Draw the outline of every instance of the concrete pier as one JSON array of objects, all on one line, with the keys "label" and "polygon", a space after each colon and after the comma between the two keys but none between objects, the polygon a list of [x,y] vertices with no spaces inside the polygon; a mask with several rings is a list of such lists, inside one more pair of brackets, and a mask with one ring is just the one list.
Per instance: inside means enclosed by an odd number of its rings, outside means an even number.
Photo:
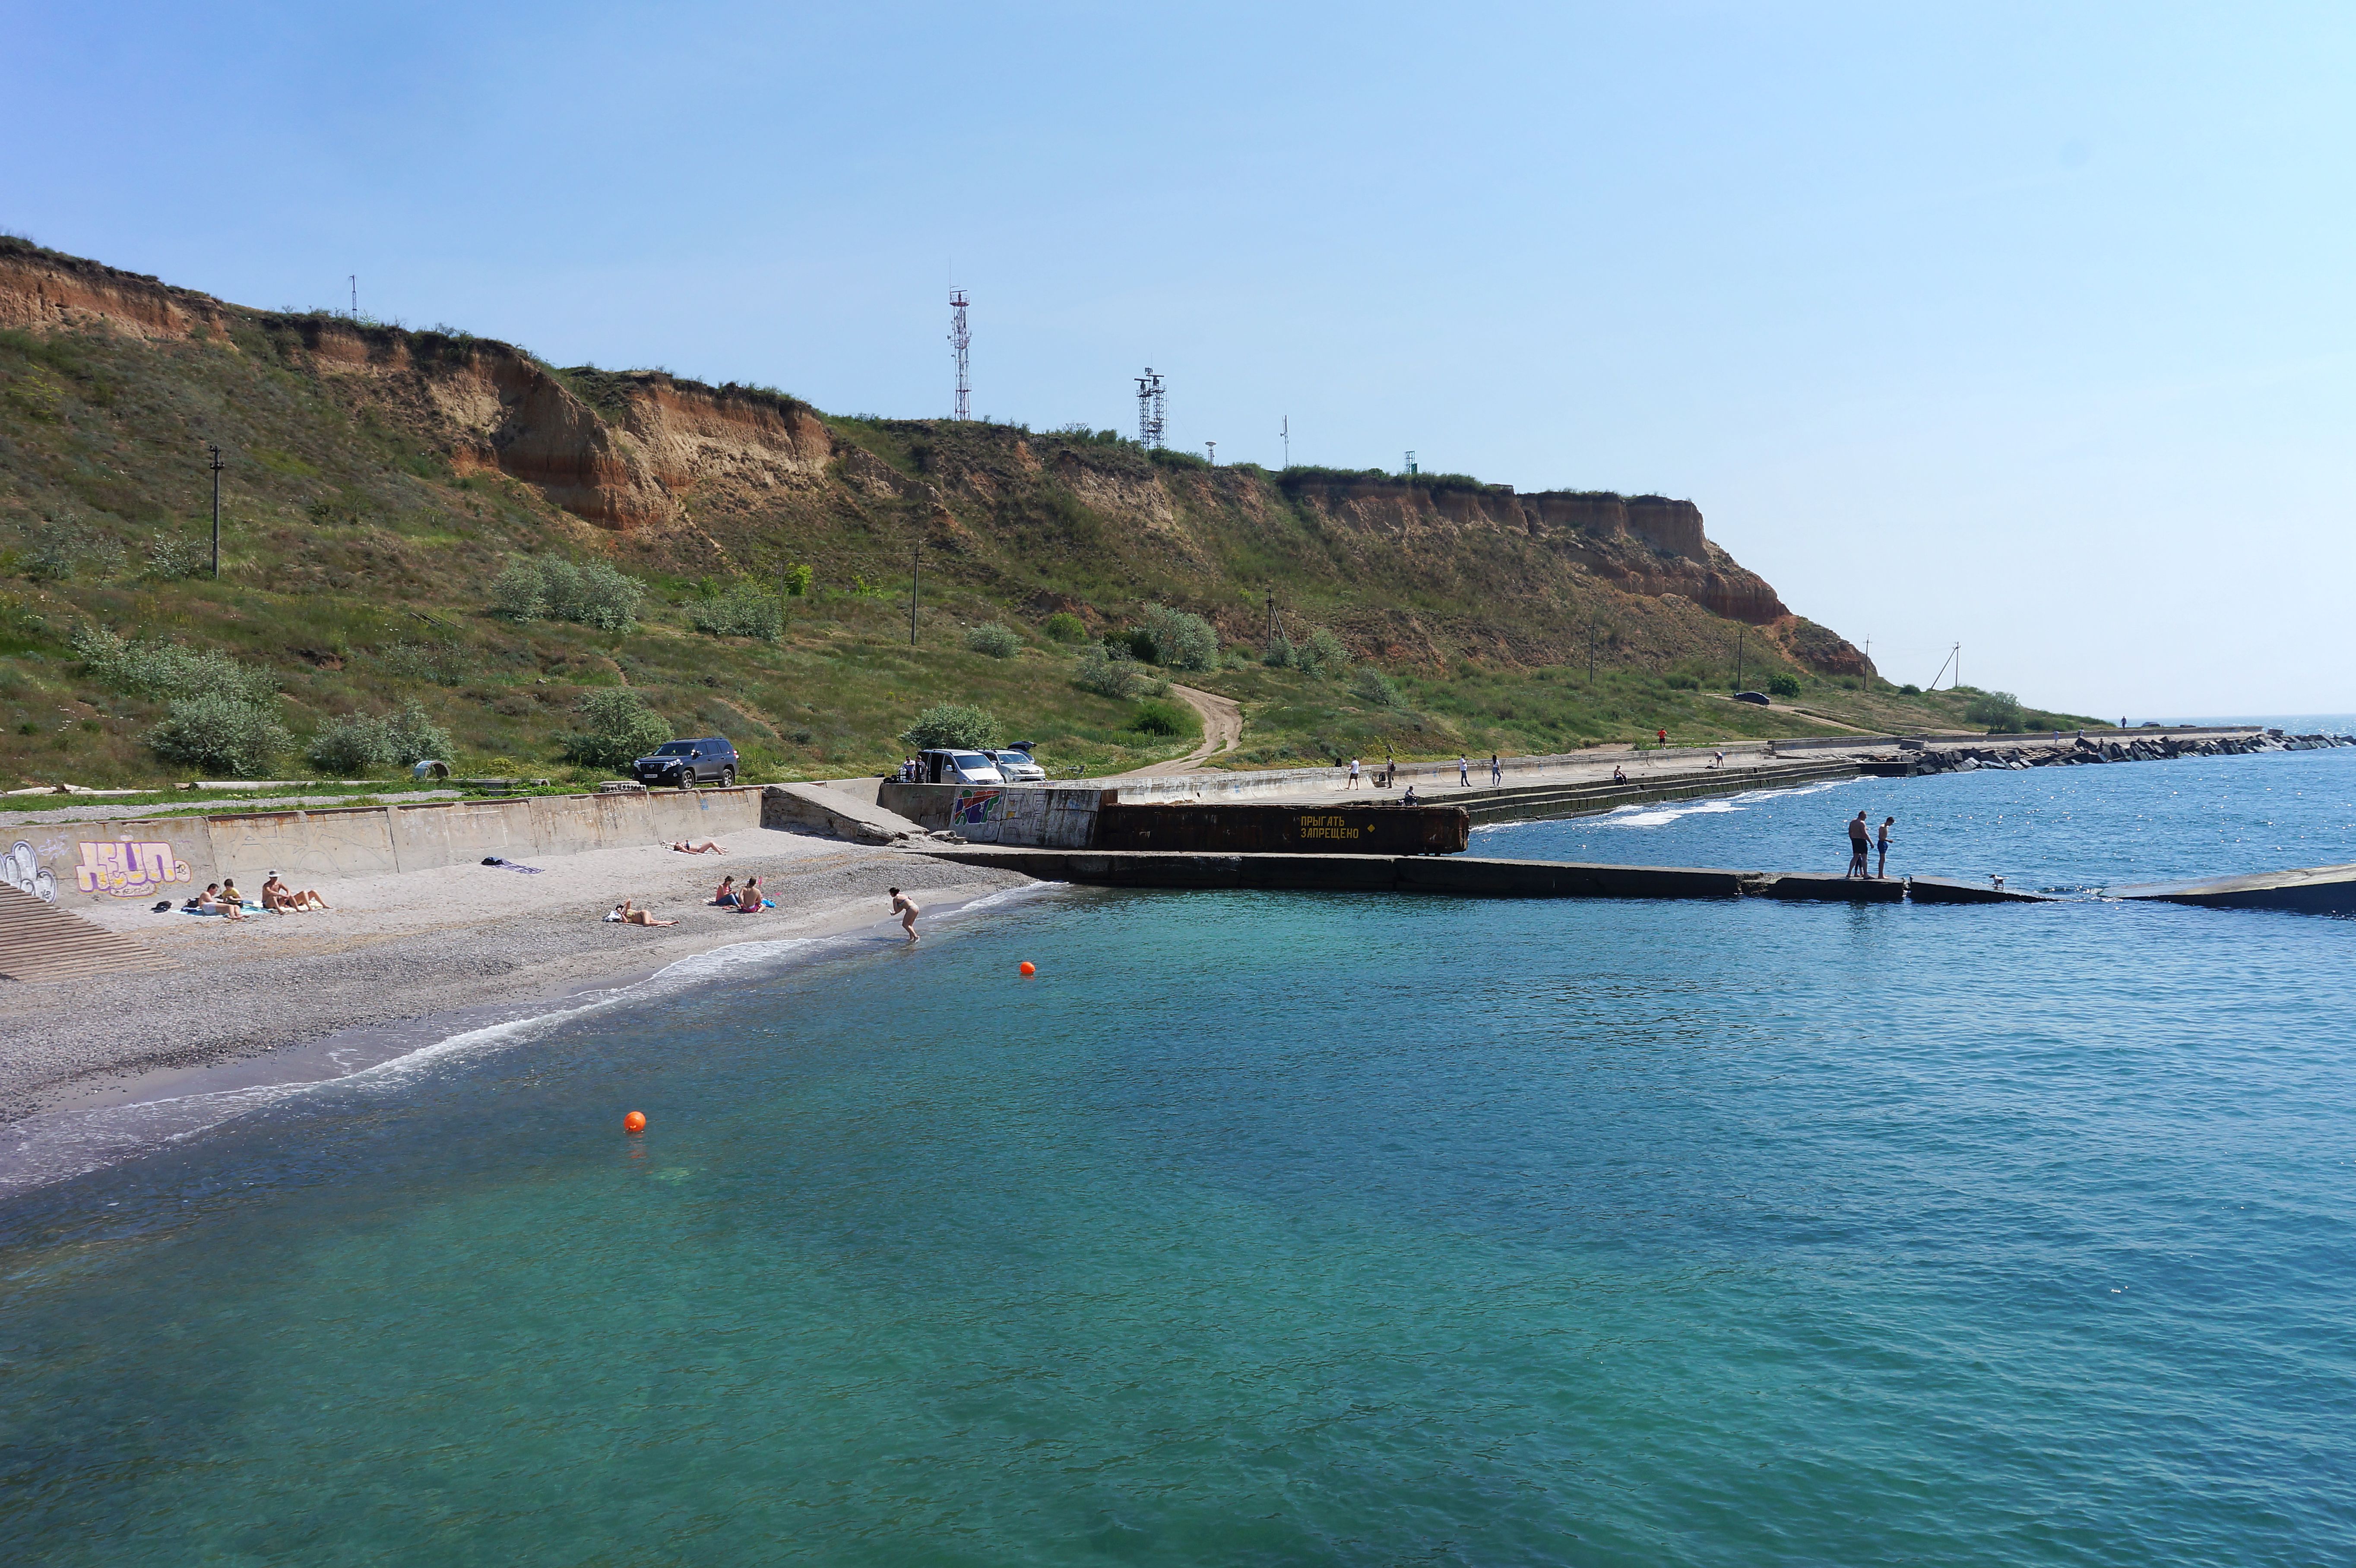
[{"label": "concrete pier", "polygon": [[[1471,857],[1078,850],[926,846],[921,852],[939,859],[1019,871],[1041,880],[1127,888],[1400,892],[1492,898],[1722,899],[1761,897],[1797,901],[1894,904],[1905,899],[1907,884],[1901,880],[1845,879],[1837,876],[1719,869],[1611,865]],[[1998,891],[1955,882],[1970,897],[1941,898],[1931,901],[2045,902],[2045,895]]]},{"label": "concrete pier", "polygon": [[2104,896],[2121,900],[2163,901],[2204,907],[2272,909],[2313,913],[2356,915],[2356,864],[2339,865],[2190,880],[2131,885],[2104,890]]}]

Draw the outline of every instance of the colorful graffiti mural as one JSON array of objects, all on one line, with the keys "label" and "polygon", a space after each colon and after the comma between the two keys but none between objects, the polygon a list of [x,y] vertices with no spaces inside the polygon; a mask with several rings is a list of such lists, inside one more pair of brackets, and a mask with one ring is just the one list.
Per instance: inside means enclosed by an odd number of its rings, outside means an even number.
[{"label": "colorful graffiti mural", "polygon": [[37,854],[30,843],[19,839],[0,860],[0,881],[54,904],[57,895],[56,878],[51,872],[40,867]]},{"label": "colorful graffiti mural", "polygon": [[959,792],[954,798],[950,813],[950,827],[971,827],[1000,820],[1006,795],[1003,790],[984,789]]},{"label": "colorful graffiti mural", "polygon": [[120,898],[146,898],[170,884],[193,882],[193,872],[187,862],[177,859],[169,843],[123,841],[80,841],[81,863],[75,868],[76,886],[84,893],[102,893]]}]

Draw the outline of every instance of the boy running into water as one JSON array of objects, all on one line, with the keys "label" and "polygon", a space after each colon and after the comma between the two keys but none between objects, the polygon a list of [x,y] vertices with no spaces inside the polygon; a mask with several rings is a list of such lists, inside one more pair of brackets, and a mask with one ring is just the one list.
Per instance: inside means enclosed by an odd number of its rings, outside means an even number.
[{"label": "boy running into water", "polygon": [[906,943],[914,944],[920,940],[915,925],[921,908],[904,894],[901,890],[895,887],[889,890],[892,900],[892,912],[898,916],[906,933]]}]

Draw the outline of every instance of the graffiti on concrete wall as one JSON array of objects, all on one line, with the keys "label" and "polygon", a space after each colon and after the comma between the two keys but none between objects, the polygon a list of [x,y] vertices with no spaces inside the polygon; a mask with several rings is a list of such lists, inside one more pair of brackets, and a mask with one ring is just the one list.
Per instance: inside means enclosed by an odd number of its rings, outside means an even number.
[{"label": "graffiti on concrete wall", "polygon": [[20,840],[16,842],[5,857],[0,857],[0,880],[22,891],[32,894],[52,903],[56,901],[56,879],[51,872],[39,867],[37,858],[30,843]]},{"label": "graffiti on concrete wall", "polygon": [[102,893],[120,898],[145,898],[173,883],[192,883],[193,871],[187,863],[176,858],[168,842],[136,842],[127,839],[117,841],[80,841],[81,863],[74,869],[78,889],[84,893]]}]

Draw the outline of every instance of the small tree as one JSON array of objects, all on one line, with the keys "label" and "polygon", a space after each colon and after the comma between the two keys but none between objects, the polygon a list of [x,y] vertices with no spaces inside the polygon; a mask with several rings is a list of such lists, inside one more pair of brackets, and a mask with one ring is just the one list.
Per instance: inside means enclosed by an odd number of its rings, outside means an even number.
[{"label": "small tree", "polygon": [[172,701],[164,719],[148,735],[149,745],[166,762],[241,777],[259,776],[269,771],[272,763],[292,746],[291,737],[266,708],[225,693],[209,692]]},{"label": "small tree", "polygon": [[1018,634],[1005,625],[993,623],[970,627],[966,633],[964,642],[969,650],[998,659],[1012,658],[1021,651],[1022,641]]},{"label": "small tree", "polygon": [[697,603],[691,611],[691,621],[698,630],[719,635],[739,635],[773,643],[781,635],[784,617],[783,601],[748,582],[738,582],[713,597]]},{"label": "small tree", "polygon": [[1074,682],[1084,689],[1116,699],[1126,699],[1137,692],[1141,682],[1132,661],[1116,655],[1100,645],[1092,645],[1082,650],[1076,664]]},{"label": "small tree", "polygon": [[2024,715],[2019,700],[2011,693],[1983,691],[1973,696],[1965,709],[1967,721],[1985,726],[1990,733],[2018,733],[2023,730]]},{"label": "small tree", "polygon": [[454,749],[450,733],[434,721],[420,703],[412,699],[381,722],[386,762],[398,766],[406,766],[421,761],[446,759]]},{"label": "small tree", "polygon": [[1138,656],[1167,667],[1183,670],[1203,670],[1215,667],[1218,651],[1217,633],[1205,618],[1164,604],[1149,605],[1142,624],[1131,636],[1142,634],[1143,645],[1137,648]]},{"label": "small tree", "polygon": [[1085,624],[1074,613],[1060,611],[1049,616],[1042,625],[1042,631],[1050,640],[1062,644],[1076,644],[1085,640],[1087,635]]},{"label": "small tree", "polygon": [[1267,667],[1280,668],[1292,667],[1295,663],[1295,651],[1291,642],[1280,632],[1271,637],[1260,658]]},{"label": "small tree", "polygon": [[1337,674],[1349,664],[1350,656],[1345,646],[1328,630],[1318,628],[1292,650],[1295,667],[1312,676]]},{"label": "small tree", "polygon": [[1400,692],[1395,682],[1383,672],[1370,667],[1364,670],[1353,684],[1352,689],[1355,695],[1378,707],[1396,708],[1402,705]]},{"label": "small tree", "polygon": [[1802,693],[1802,684],[1796,677],[1787,672],[1778,672],[1769,677],[1765,683],[1766,691],[1771,696],[1787,699],[1798,698]]},{"label": "small tree", "polygon": [[900,739],[914,749],[984,749],[997,746],[1000,737],[1000,723],[990,711],[975,706],[939,702],[923,710],[909,729],[902,732]]},{"label": "small tree", "polygon": [[561,738],[561,753],[567,761],[602,769],[621,769],[671,738],[671,726],[648,707],[637,692],[627,688],[605,688],[587,693],[574,710],[582,721],[580,729]]},{"label": "small tree", "polygon": [[784,577],[786,593],[791,597],[806,597],[809,595],[814,577],[813,568],[808,564],[798,564],[788,567]]}]

